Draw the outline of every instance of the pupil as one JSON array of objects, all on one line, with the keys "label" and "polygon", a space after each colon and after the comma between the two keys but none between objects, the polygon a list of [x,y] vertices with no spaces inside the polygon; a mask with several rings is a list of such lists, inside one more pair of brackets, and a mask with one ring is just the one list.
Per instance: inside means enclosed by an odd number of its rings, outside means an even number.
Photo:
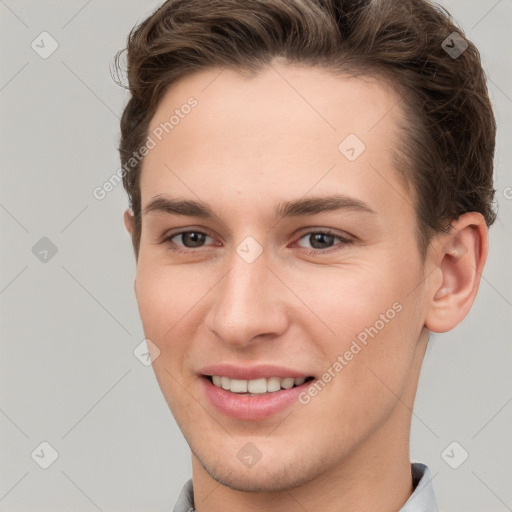
[{"label": "pupil", "polygon": [[[315,233],[311,235],[310,236],[310,241],[311,245],[315,248],[325,248],[325,245],[322,245],[322,239],[324,244],[326,243],[325,240],[326,236],[327,238],[328,247],[333,241],[334,235],[332,235],[324,233]],[[315,247],[315,243],[316,245],[318,240],[320,240],[320,247]]]}]

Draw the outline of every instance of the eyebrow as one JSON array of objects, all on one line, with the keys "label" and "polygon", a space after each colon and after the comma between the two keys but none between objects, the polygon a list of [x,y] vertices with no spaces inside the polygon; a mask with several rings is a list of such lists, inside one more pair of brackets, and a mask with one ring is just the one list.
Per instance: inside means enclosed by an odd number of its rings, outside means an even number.
[{"label": "eyebrow", "polygon": [[[377,215],[375,211],[367,204],[360,200],[346,195],[336,194],[338,195],[321,196],[282,202],[277,205],[274,210],[274,217],[278,219],[289,217],[308,216],[332,211],[349,210]],[[160,196],[156,196],[143,208],[143,214],[146,215],[153,212],[172,215],[193,216],[208,219],[216,217],[211,208],[205,203],[201,201],[189,200],[171,199]]]}]

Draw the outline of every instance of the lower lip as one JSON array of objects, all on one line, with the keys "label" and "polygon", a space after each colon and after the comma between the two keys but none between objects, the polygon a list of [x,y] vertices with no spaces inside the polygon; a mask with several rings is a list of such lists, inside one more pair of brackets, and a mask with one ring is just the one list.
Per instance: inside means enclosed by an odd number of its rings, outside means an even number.
[{"label": "lower lip", "polygon": [[252,421],[264,419],[282,411],[298,400],[298,395],[306,389],[313,381],[311,380],[293,388],[268,393],[258,396],[242,395],[228,391],[216,386],[207,377],[202,377],[201,379],[204,390],[208,398],[218,411],[227,416],[238,419]]}]

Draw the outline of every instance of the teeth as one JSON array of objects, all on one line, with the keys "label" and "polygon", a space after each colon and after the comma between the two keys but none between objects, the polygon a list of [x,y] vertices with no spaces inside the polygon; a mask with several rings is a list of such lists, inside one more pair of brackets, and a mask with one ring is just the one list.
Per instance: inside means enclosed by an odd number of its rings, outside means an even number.
[{"label": "teeth", "polygon": [[296,386],[301,385],[305,382],[306,378],[304,377],[299,378],[295,379],[294,383]]},{"label": "teeth", "polygon": [[247,392],[248,385],[248,381],[244,380],[234,379],[230,379],[230,389],[232,392],[239,393],[243,393]]},{"label": "teeth", "polygon": [[256,379],[248,381],[247,387],[249,392],[252,393],[258,394],[267,392],[267,380],[264,378],[259,378],[261,379]]},{"label": "teeth", "polygon": [[275,392],[284,389],[289,389],[295,386],[302,385],[306,379],[305,377],[295,378],[283,378],[277,377],[253,379],[254,380],[230,379],[229,377],[221,376],[212,376],[212,380],[214,385],[235,393],[263,394],[269,392]]},{"label": "teeth", "polygon": [[230,379],[227,377],[220,377],[221,379],[221,387],[226,390],[230,390]]},{"label": "teeth", "polygon": [[294,379],[292,378],[286,378],[281,381],[281,387],[283,387],[285,389],[289,389],[293,387],[294,383]]},{"label": "teeth", "polygon": [[279,391],[281,388],[281,379],[277,377],[272,377],[268,379],[267,380],[267,390],[268,392],[272,392]]}]

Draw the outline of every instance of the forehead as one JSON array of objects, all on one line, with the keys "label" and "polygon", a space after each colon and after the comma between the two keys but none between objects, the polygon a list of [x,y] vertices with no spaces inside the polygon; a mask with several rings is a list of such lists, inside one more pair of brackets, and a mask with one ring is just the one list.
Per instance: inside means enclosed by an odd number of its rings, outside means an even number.
[{"label": "forehead", "polygon": [[[251,78],[227,69],[210,69],[189,75],[170,87],[162,99],[149,127],[149,133],[157,143],[145,158],[141,179],[142,205],[160,193],[187,196],[198,194],[204,199],[212,192],[221,193],[224,200],[243,195],[249,203],[251,196],[260,197],[259,206],[265,206],[261,199],[275,195],[295,197],[302,196],[314,188],[315,193],[332,191],[359,196],[364,195],[389,203],[401,201],[406,194],[394,169],[392,149],[396,144],[401,113],[398,96],[382,81],[365,77],[337,76],[323,69],[294,65],[273,64]],[[383,194],[383,187],[389,189]]]}]

